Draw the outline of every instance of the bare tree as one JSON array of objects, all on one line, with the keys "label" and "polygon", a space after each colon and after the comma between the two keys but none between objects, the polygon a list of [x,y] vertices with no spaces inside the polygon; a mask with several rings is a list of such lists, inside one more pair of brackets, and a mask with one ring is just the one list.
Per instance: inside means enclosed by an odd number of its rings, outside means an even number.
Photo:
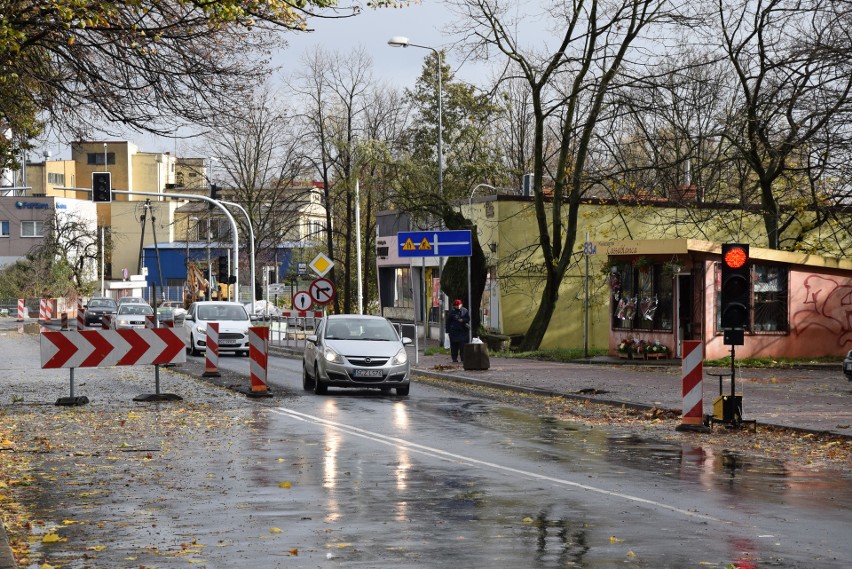
[{"label": "bare tree", "polygon": [[[509,15],[517,10],[491,0],[457,0],[457,4],[474,47],[484,54],[500,53],[512,63],[511,70],[529,86],[534,124],[533,146],[534,204],[542,259],[543,285],[540,303],[520,347],[523,351],[537,349],[548,327],[559,296],[560,284],[572,261],[577,230],[580,200],[589,188],[586,171],[591,142],[608,97],[623,66],[629,63],[628,55],[640,55],[632,47],[650,25],[664,16],[665,3],[659,0],[601,1],[594,0],[555,4],[547,15],[554,31],[553,45],[544,53],[524,48],[515,32],[515,23]],[[560,143],[553,159],[554,191],[550,200],[544,193],[542,184],[546,166],[545,141],[548,127],[553,121],[554,135]]]},{"label": "bare tree", "polygon": [[[284,236],[290,234],[300,222],[302,205],[310,202],[313,188],[302,187],[299,183],[306,171],[301,155],[301,137],[286,109],[269,91],[264,91],[250,105],[244,105],[243,111],[222,124],[205,137],[206,143],[228,179],[225,198],[241,205],[247,212],[254,232],[256,261],[271,261]],[[247,243],[250,235],[245,216],[236,212],[234,216],[239,229],[242,243]],[[250,284],[254,285],[257,275],[252,275]]]},{"label": "bare tree", "polygon": [[750,176],[754,178],[769,248],[781,248],[785,230],[801,222],[796,214],[785,213],[784,208],[805,197],[809,190],[799,167],[808,161],[809,148],[828,132],[839,132],[836,125],[847,123],[852,112],[852,50],[849,33],[852,11],[847,3],[821,0],[798,1],[788,0],[743,1],[718,4],[716,28],[712,32],[712,38],[722,38],[721,49],[734,78],[734,96],[726,122],[725,135],[748,167]]}]

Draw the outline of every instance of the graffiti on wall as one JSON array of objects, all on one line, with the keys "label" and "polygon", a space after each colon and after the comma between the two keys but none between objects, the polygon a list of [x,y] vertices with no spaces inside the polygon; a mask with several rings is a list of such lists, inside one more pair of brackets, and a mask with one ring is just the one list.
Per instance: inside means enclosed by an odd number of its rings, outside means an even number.
[{"label": "graffiti on wall", "polygon": [[804,298],[801,304],[797,304],[794,297],[792,321],[794,328],[794,334],[803,335],[808,329],[817,328],[827,331],[837,339],[837,345],[842,346],[848,343],[852,343],[852,284],[849,280],[821,275],[811,274],[804,281],[803,292]]}]

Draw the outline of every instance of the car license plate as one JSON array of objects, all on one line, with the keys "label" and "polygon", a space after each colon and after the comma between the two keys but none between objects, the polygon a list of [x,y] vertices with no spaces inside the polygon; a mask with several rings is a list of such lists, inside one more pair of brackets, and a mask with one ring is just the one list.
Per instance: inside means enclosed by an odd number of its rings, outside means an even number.
[{"label": "car license plate", "polygon": [[353,377],[383,377],[383,372],[379,369],[371,369],[367,370],[363,369],[357,369],[353,371]]},{"label": "car license plate", "polygon": [[235,345],[238,343],[237,340],[229,339],[220,339],[219,342],[220,345]]}]

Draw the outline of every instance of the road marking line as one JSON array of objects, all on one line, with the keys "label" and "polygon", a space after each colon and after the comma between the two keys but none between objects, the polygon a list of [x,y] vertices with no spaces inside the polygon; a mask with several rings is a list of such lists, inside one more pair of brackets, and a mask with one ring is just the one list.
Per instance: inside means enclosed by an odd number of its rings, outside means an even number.
[{"label": "road marking line", "polygon": [[550,482],[556,484],[585,490],[608,496],[648,505],[663,509],[689,517],[708,521],[723,522],[718,518],[679,508],[655,501],[605,489],[510,467],[452,453],[436,448],[423,445],[322,418],[318,416],[306,414],[290,409],[280,407],[273,410],[277,414],[305,422],[329,427],[343,432],[379,443],[391,446],[400,446],[410,451],[429,456],[450,462],[461,462],[519,475],[526,477]]}]

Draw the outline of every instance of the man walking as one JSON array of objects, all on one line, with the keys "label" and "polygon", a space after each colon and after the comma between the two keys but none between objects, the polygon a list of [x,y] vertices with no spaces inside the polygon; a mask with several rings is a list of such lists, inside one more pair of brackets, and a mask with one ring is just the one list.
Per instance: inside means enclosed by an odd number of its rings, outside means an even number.
[{"label": "man walking", "polygon": [[462,300],[454,300],[453,307],[449,312],[446,321],[445,328],[450,340],[451,357],[453,362],[463,361],[463,346],[468,341],[469,335],[469,326],[470,318],[468,310],[462,306]]}]

